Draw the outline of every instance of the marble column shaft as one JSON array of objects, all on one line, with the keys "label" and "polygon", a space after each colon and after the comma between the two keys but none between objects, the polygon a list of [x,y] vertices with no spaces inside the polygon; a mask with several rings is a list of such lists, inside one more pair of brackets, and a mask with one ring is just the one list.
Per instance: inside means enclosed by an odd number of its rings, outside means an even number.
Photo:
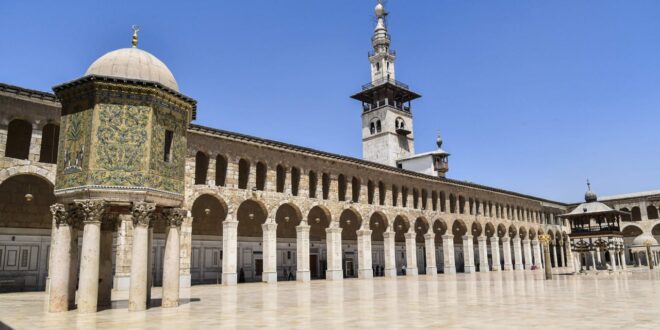
[{"label": "marble column shaft", "polygon": [[531,246],[531,241],[528,239],[523,239],[522,241],[524,257],[524,263],[525,269],[531,269],[532,263],[533,265]]},{"label": "marble column shaft", "polygon": [[180,268],[181,226],[185,217],[187,212],[182,209],[168,209],[165,213],[167,232],[166,237],[163,267],[162,300],[162,308],[176,307],[179,305],[180,291]]},{"label": "marble column shaft", "polygon": [[277,283],[277,245],[276,232],[277,224],[273,222],[269,222],[261,225],[263,236],[263,265],[262,282],[271,283]]},{"label": "marble column shaft", "polygon": [[512,243],[513,245],[515,262],[514,267],[515,270],[523,270],[524,268],[523,266],[521,240],[519,237],[516,237],[512,239]]},{"label": "marble column shaft", "polygon": [[105,206],[105,202],[98,200],[85,200],[76,202],[78,211],[82,216],[84,226],[83,231],[83,238],[80,262],[80,269],[78,289],[78,298],[77,303],[78,311],[82,313],[89,313],[97,311],[98,303],[99,278],[100,258],[101,220]]},{"label": "marble column shaft", "polygon": [[502,249],[503,253],[504,265],[503,266],[505,271],[513,270],[512,269],[512,263],[511,252],[510,237],[506,236],[502,238]]},{"label": "marble column shaft", "polygon": [[464,266],[464,273],[474,273],[475,271],[474,259],[473,236],[471,235],[463,235],[463,244]]},{"label": "marble column shaft", "polygon": [[541,255],[540,242],[536,239],[535,239],[531,241],[534,258],[534,264],[539,270],[542,266],[542,259]]},{"label": "marble column shaft", "polygon": [[362,229],[357,231],[358,267],[358,277],[362,279],[368,279],[373,278],[372,259],[372,254],[371,237],[372,231],[368,229]]},{"label": "marble column shaft", "polygon": [[49,290],[49,312],[61,312],[68,311],[69,307],[69,295],[71,263],[71,235],[74,228],[72,228],[73,221],[71,216],[63,204],[55,204],[51,206],[51,212],[53,215],[53,237],[51,237],[49,279],[50,277]]},{"label": "marble column shaft", "polygon": [[223,221],[223,248],[222,271],[222,285],[226,286],[235,285],[237,284],[237,255],[238,251],[237,230],[238,222],[228,218],[229,221]]},{"label": "marble column shaft", "polygon": [[490,238],[491,247],[492,263],[492,270],[495,271],[501,271],[500,256],[499,237],[498,237],[494,235]]},{"label": "marble column shaft", "polygon": [[426,270],[426,274],[432,276],[436,276],[437,274],[436,254],[435,243],[435,233],[428,233],[424,235],[425,241],[425,250]]},{"label": "marble column shaft", "polygon": [[479,260],[479,271],[482,272],[488,272],[490,271],[489,267],[488,256],[488,246],[487,242],[488,238],[484,235],[483,235],[479,237],[478,238]]},{"label": "marble column shaft", "polygon": [[416,233],[412,232],[404,233],[405,238],[406,270],[406,276],[418,276],[417,260],[416,251],[417,249],[415,237],[416,237]]},{"label": "marble column shaft", "polygon": [[384,272],[384,276],[391,278],[396,278],[397,274],[396,264],[395,257],[395,232],[383,232],[384,242]]},{"label": "marble column shaft", "polygon": [[341,236],[342,228],[326,228],[327,261],[326,280],[342,280],[343,278]]},{"label": "marble column shaft", "polygon": [[309,257],[310,251],[310,241],[309,236],[310,226],[305,223],[301,223],[300,225],[296,227],[296,239],[297,257],[297,261],[296,280],[298,281],[307,282],[311,280],[310,267]]},{"label": "marble column shaft", "polygon": [[109,222],[101,224],[100,260],[99,277],[98,306],[108,307],[111,306],[111,297],[113,282],[113,271],[112,258],[114,226],[115,217],[105,220]]},{"label": "marble column shaft", "polygon": [[134,203],[132,212],[133,216],[133,239],[131,261],[131,272],[129,292],[129,303],[128,307],[129,311],[141,311],[146,310],[148,302],[149,278],[149,257],[150,253],[149,246],[149,229],[155,207],[154,203],[139,202]]},{"label": "marble column shaft", "polygon": [[454,236],[450,234],[442,235],[443,252],[444,268],[444,274],[448,275],[449,274],[455,274],[456,272],[455,264],[454,241]]}]

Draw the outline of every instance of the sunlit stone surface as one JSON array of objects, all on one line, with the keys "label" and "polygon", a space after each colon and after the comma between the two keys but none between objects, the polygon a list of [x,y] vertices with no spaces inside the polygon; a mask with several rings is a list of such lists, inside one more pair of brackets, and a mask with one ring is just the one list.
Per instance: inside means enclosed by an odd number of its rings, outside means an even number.
[{"label": "sunlit stone surface", "polygon": [[[47,296],[44,292],[0,294],[0,318],[5,326],[23,329],[69,329],[75,327],[89,329],[129,329],[142,328],[146,329],[231,328],[277,327],[282,328],[321,328],[328,329],[370,327],[389,328],[400,327],[499,328],[511,329],[534,328],[651,328],[660,326],[657,313],[660,308],[660,272],[638,271],[625,274],[559,275],[550,281],[543,281],[541,272],[499,272],[467,274],[430,278],[426,276],[335,281],[290,282],[241,284],[233,287],[210,285],[192,287],[188,293],[191,298],[183,301],[180,307],[165,309],[156,307],[143,312],[127,312],[127,296],[113,296],[113,309],[90,314],[81,314],[75,311],[53,314],[47,313]],[[153,296],[160,301],[160,289],[155,289]]]}]

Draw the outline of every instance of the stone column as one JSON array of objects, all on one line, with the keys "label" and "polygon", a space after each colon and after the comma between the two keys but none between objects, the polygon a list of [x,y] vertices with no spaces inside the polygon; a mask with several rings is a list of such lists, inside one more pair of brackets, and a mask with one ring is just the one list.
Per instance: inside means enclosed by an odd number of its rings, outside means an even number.
[{"label": "stone column", "polygon": [[524,258],[524,265],[527,270],[531,269],[532,263],[533,263],[532,258],[531,243],[529,239],[524,239],[523,241],[522,239]]},{"label": "stone column", "polygon": [[500,258],[499,237],[498,237],[494,235],[490,239],[491,246],[492,264],[492,270],[495,271],[501,271]]},{"label": "stone column", "polygon": [[129,311],[142,311],[146,309],[147,305],[149,275],[149,255],[151,251],[149,249],[149,229],[152,216],[156,206],[155,203],[139,202],[134,202],[132,207],[133,229],[133,238],[131,262],[131,272],[129,292],[129,303],[128,307]]},{"label": "stone column", "polygon": [[417,262],[416,251],[417,248],[415,239],[416,233],[412,232],[404,233],[405,238],[406,260],[407,265],[406,266],[406,276],[418,276]]},{"label": "stone column", "polygon": [[133,226],[131,214],[121,214],[118,216],[117,229],[116,251],[115,262],[115,273],[113,281],[113,288],[118,291],[128,291],[130,285],[131,261],[133,234]]},{"label": "stone column", "polygon": [[596,264],[595,251],[590,251],[592,262],[592,264],[593,270],[596,270]]},{"label": "stone column", "polygon": [[277,251],[276,232],[277,224],[273,222],[268,222],[261,225],[263,233],[263,265],[262,282],[271,283],[277,283],[277,260],[276,255]]},{"label": "stone column", "polygon": [[475,272],[474,259],[473,236],[467,234],[463,236],[463,242],[464,264],[464,273],[471,273]]},{"label": "stone column", "polygon": [[190,212],[187,212],[186,216],[183,220],[183,222],[179,229],[180,249],[180,288],[191,288],[191,276],[190,271],[192,251],[192,226],[193,218],[187,215]]},{"label": "stone column", "polygon": [[167,231],[163,269],[162,298],[162,308],[177,307],[179,304],[180,270],[180,234],[181,226],[186,215],[187,211],[183,209],[166,209],[165,216]]},{"label": "stone column", "polygon": [[616,271],[617,270],[616,259],[616,254],[614,249],[610,249],[609,252],[610,257],[611,269],[612,271]]},{"label": "stone column", "polygon": [[74,217],[66,208],[63,204],[54,204],[49,207],[53,217],[53,232],[52,243],[50,249],[50,261],[49,275],[50,279],[49,288],[49,312],[61,312],[68,311],[69,307],[69,295],[71,263],[71,248],[72,234],[74,222]]},{"label": "stone column", "polygon": [[97,312],[99,282],[101,218],[105,209],[105,202],[102,200],[80,200],[75,202],[77,207],[77,211],[81,214],[84,226],[83,233],[83,240],[80,264],[80,270],[78,290],[78,300],[77,304],[79,312],[84,313]]},{"label": "stone column", "polygon": [[117,214],[106,212],[105,217],[101,225],[100,259],[99,278],[98,306],[108,307],[111,306],[111,297],[113,282],[113,267],[112,263],[113,241],[113,237]]},{"label": "stone column", "polygon": [[560,255],[561,267],[566,267],[565,253],[564,248],[564,244],[561,244],[561,242],[559,243]]},{"label": "stone column", "polygon": [[518,237],[516,237],[512,239],[513,243],[514,254],[515,260],[514,269],[517,270],[523,270],[522,250],[521,247],[521,239]]},{"label": "stone column", "polygon": [[623,250],[619,252],[620,254],[621,266],[624,271],[627,269],[626,260],[626,253],[625,246]]},{"label": "stone column", "polygon": [[395,232],[383,232],[384,242],[384,264],[385,262],[384,276],[390,278],[396,278],[397,274],[395,258]]},{"label": "stone column", "polygon": [[489,272],[488,253],[488,248],[487,239],[488,239],[485,235],[481,235],[483,236],[478,237],[479,260],[480,261],[479,265],[480,265],[479,271],[482,272]]},{"label": "stone column", "polygon": [[357,231],[358,267],[358,277],[362,279],[368,279],[373,278],[372,260],[372,256],[371,237],[372,231],[368,229],[361,229]]},{"label": "stone column", "polygon": [[70,258],[71,260],[69,274],[69,309],[72,309],[76,307],[76,295],[77,287],[79,280],[79,227],[81,224],[81,219],[78,214],[72,214],[71,236],[70,253]]},{"label": "stone column", "polygon": [[[553,243],[551,246],[550,244],[550,248],[552,252],[552,261],[554,262],[554,266],[555,268],[559,266],[558,263],[558,261],[556,247]],[[598,252],[598,262],[600,262],[600,252]]]},{"label": "stone column", "polygon": [[309,236],[310,226],[305,223],[301,223],[300,225],[296,227],[296,235],[297,259],[297,263],[296,280],[299,281],[306,282],[310,281],[311,277],[310,271],[309,252],[309,247],[310,241]]},{"label": "stone column", "polygon": [[238,251],[237,232],[238,221],[231,219],[226,219],[228,220],[223,222],[223,248],[222,271],[222,285],[226,286],[237,285],[237,255]]},{"label": "stone column", "polygon": [[444,275],[452,274],[456,273],[455,265],[454,244],[453,240],[454,236],[450,234],[442,235],[443,243],[443,249],[444,271]]},{"label": "stone column", "polygon": [[542,261],[540,247],[539,241],[537,239],[533,239],[531,243],[532,243],[532,247],[534,256],[534,264],[539,270],[542,266]]},{"label": "stone column", "polygon": [[343,280],[342,263],[342,259],[341,236],[342,228],[337,227],[335,228],[327,228],[326,231],[327,257],[327,261],[326,280]]},{"label": "stone column", "polygon": [[426,261],[426,274],[432,276],[437,276],[437,272],[435,244],[435,234],[431,233],[424,234],[425,242],[425,247],[426,253],[425,257]]},{"label": "stone column", "polygon": [[506,236],[505,236],[503,237],[502,238],[502,246],[504,263],[503,267],[505,268],[502,270],[507,271],[512,270],[511,250],[510,241],[510,237]]}]

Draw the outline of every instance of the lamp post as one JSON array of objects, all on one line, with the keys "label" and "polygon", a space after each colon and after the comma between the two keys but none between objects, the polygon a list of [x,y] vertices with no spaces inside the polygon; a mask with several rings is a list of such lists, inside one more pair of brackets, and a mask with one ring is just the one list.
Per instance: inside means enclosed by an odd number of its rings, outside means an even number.
[{"label": "lamp post", "polygon": [[544,249],[545,265],[545,276],[546,280],[551,280],[552,278],[550,254],[549,247],[549,243],[551,239],[550,235],[546,234],[541,234],[543,235],[539,235],[539,239],[543,245]]},{"label": "lamp post", "polygon": [[646,240],[644,243],[644,244],[646,248],[647,258],[647,262],[649,266],[649,269],[652,270],[654,269],[653,262],[651,255],[651,247],[652,243],[651,240]]}]

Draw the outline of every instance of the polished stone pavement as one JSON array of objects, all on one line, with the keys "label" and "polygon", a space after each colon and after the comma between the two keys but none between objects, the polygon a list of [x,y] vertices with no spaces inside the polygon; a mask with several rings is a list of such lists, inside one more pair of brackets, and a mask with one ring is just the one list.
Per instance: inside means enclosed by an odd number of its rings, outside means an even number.
[{"label": "polished stone pavement", "polygon": [[[181,307],[168,309],[154,307],[145,312],[127,312],[126,294],[113,294],[113,308],[94,314],[80,314],[75,311],[56,314],[47,313],[47,294],[40,292],[0,294],[0,326],[22,329],[149,329],[252,328],[256,327],[279,328],[405,328],[518,329],[529,328],[548,329],[571,328],[660,328],[660,271],[637,270],[632,272],[611,274],[605,273],[585,275],[555,275],[554,280],[544,281],[542,273],[527,271],[467,274],[447,276],[387,279],[381,278],[370,280],[347,279],[342,282],[314,281],[310,283],[282,282],[275,284],[250,283],[227,288],[215,285],[195,286],[187,292],[190,296]],[[152,290],[155,301],[159,302],[160,288]]]}]

